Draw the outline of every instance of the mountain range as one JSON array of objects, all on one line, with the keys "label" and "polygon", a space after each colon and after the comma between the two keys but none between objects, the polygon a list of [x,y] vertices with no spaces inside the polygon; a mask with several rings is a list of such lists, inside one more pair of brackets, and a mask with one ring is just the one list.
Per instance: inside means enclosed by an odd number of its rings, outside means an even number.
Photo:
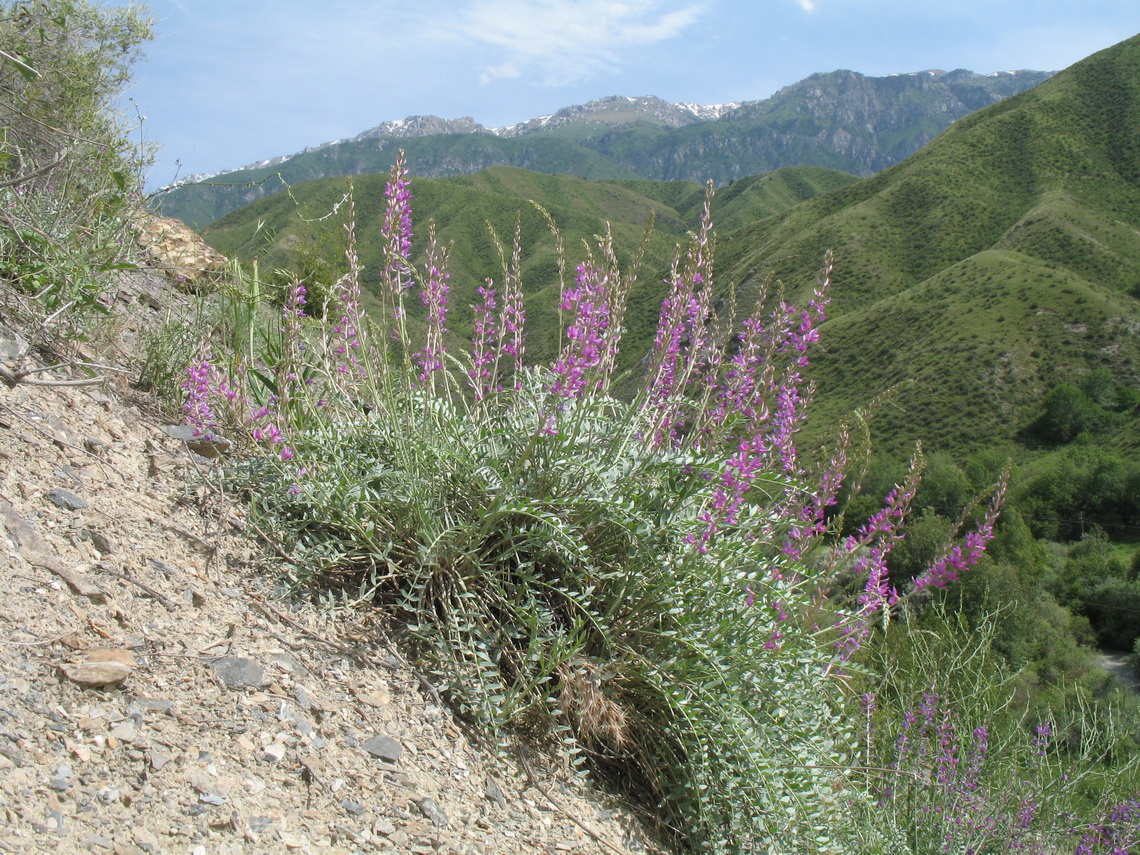
[{"label": "mountain range", "polygon": [[516,166],[550,174],[567,174],[590,179],[712,180],[721,183],[787,166],[824,166],[866,177],[904,159],[959,119],[973,111],[1035,86],[1049,77],[1049,72],[1021,71],[982,75],[967,71],[927,71],[874,78],[847,70],[813,75],[762,100],[719,105],[673,104],[654,97],[609,96],[504,128],[486,128],[471,118],[449,119],[423,115],[382,123],[351,138],[319,144],[294,155],[276,157],[224,173],[191,176],[156,197],[156,207],[163,213],[201,226],[257,199],[309,179],[388,171],[398,149],[405,149],[413,174],[429,178],[466,174],[497,165]]},{"label": "mountain range", "polygon": [[[1017,454],[1048,390],[1104,368],[1122,385],[1140,386],[1140,43],[1138,36],[1090,57],[1033,88],[976,111],[894,166],[863,179],[825,168],[794,167],[738,180],[719,188],[714,207],[721,306],[743,306],[769,278],[785,283],[789,297],[802,297],[828,248],[836,255],[832,309],[812,370],[821,425],[835,423],[874,399],[883,400],[873,422],[876,448],[900,454],[917,438],[934,451],[967,454],[996,446]],[[525,249],[523,283],[536,322],[533,355],[540,359],[557,345],[557,317],[541,308],[556,304],[557,272],[554,249],[531,199],[552,211],[572,248],[610,224],[628,256],[651,214],[657,225],[627,319],[626,351],[635,357],[648,346],[672,246],[691,228],[700,209],[703,188],[695,182],[634,179],[595,181],[498,166],[475,175],[413,181],[414,209],[421,223],[433,217],[466,266],[453,277],[455,330],[463,333],[476,282],[497,274],[498,259],[485,223],[508,239],[519,215]],[[339,227],[327,227],[323,249],[309,221],[332,208],[346,188],[343,177],[295,186],[292,197],[267,197],[212,224],[204,234],[217,248],[289,266],[321,254],[336,259]],[[374,267],[384,175],[354,178],[362,258]],[[1140,448],[1140,423],[1133,417],[1113,441],[1133,452]]]}]

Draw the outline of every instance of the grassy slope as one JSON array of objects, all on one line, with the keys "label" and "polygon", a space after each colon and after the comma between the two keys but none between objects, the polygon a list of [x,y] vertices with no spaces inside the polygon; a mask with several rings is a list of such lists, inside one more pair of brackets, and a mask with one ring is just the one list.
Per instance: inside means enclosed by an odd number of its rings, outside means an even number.
[{"label": "grassy slope", "polygon": [[833,319],[823,331],[825,353],[817,359],[821,420],[825,423],[902,381],[912,381],[879,412],[876,438],[879,446],[896,452],[920,436],[939,449],[962,452],[1011,441],[1033,412],[1044,388],[1102,365],[1128,383],[1136,383],[1140,351],[1135,335],[1140,311],[1132,291],[1140,276],[1140,82],[1140,39],[1133,39],[1091,57],[1031,91],[971,115],[908,160],[872,178],[825,195],[721,238],[720,268],[745,291],[770,274],[798,287],[809,281],[826,248],[835,249],[837,264]]}]

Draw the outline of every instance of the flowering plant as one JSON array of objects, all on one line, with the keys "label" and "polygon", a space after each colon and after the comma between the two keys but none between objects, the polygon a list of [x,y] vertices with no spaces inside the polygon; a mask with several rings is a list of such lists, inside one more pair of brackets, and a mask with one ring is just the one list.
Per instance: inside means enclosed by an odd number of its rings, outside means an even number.
[{"label": "flowering plant", "polygon": [[[389,603],[454,706],[503,740],[517,732],[558,737],[572,760],[614,780],[652,807],[661,833],[694,848],[718,852],[765,846],[782,851],[838,847],[852,798],[853,725],[843,717],[841,673],[867,639],[874,614],[886,615],[902,594],[890,587],[884,561],[900,532],[919,476],[921,456],[879,514],[841,548],[822,548],[849,450],[844,430],[819,471],[797,451],[795,440],[812,394],[803,374],[829,304],[830,258],[805,308],[763,294],[738,333],[715,309],[710,185],[700,225],[671,267],[652,350],[641,363],[641,387],[628,399],[613,395],[626,300],[634,273],[620,269],[610,238],[602,238],[563,286],[559,307],[566,321],[560,349],[551,365],[527,365],[518,233],[499,288],[490,280],[479,288],[469,353],[448,351],[448,257],[430,229],[424,266],[411,262],[412,192],[400,157],[389,180],[378,321],[363,317],[351,220],[347,275],[333,290],[325,324],[300,333],[297,294],[287,304],[272,367],[220,370],[204,357],[191,366],[186,414],[202,431],[211,431],[210,382],[223,397],[252,374],[274,391],[255,413],[266,425],[256,437],[276,452],[231,468],[230,477],[247,485],[265,524],[277,530],[294,568],[294,582],[347,604],[367,600]],[[923,578],[936,587],[979,555],[994,523],[988,514],[976,537]],[[850,608],[824,598],[838,565],[865,575],[864,592]],[[402,302],[415,282],[428,312],[422,342],[413,340]]]}]

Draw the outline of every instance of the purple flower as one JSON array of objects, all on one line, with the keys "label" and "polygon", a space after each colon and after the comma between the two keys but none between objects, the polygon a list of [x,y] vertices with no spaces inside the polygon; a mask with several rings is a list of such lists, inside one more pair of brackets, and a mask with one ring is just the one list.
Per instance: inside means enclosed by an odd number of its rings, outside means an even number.
[{"label": "purple flower", "polygon": [[434,390],[434,373],[443,370],[444,342],[447,315],[450,273],[446,270],[448,258],[447,250],[438,246],[434,221],[429,226],[429,238],[425,268],[425,277],[421,300],[427,311],[427,325],[426,344],[416,358],[421,367],[420,383],[428,382],[430,378]]},{"label": "purple flower", "polygon": [[1008,484],[1010,469],[1008,465],[1000,477],[986,511],[976,530],[966,534],[962,545],[949,544],[927,569],[914,582],[913,589],[918,592],[931,587],[943,588],[976,563],[985,551],[986,545],[994,536],[994,525],[1000,512]]},{"label": "purple flower", "polygon": [[188,392],[183,408],[188,423],[196,428],[196,431],[208,436],[216,429],[216,417],[210,405],[214,377],[216,370],[210,361],[209,354],[205,351],[197,363],[193,363],[187,368],[188,376],[182,386]]},{"label": "purple flower", "polygon": [[397,275],[405,269],[406,262],[410,259],[412,240],[412,221],[410,204],[412,197],[407,176],[404,152],[400,150],[390,172],[390,176],[385,188],[384,195],[387,201],[384,220],[381,227],[385,240],[385,255],[387,270],[391,273]]},{"label": "purple flower", "polygon": [[476,400],[481,401],[494,390],[502,337],[501,331],[496,321],[496,313],[497,303],[492,282],[489,278],[485,285],[476,290],[481,301],[474,308],[475,315],[472,346],[472,366],[468,372],[470,384],[474,390]]},{"label": "purple flower", "polygon": [[898,599],[898,591],[890,585],[886,560],[895,543],[902,539],[902,528],[919,484],[923,465],[921,449],[916,449],[911,461],[908,474],[902,485],[897,485],[890,491],[881,510],[867,520],[855,536],[849,537],[843,545],[849,554],[859,553],[854,566],[856,573],[867,575],[864,590],[857,598],[857,607],[854,613],[840,624],[841,637],[836,644],[842,661],[847,661],[862,645],[869,633],[871,617],[885,608],[892,608]]},{"label": "purple flower", "polygon": [[610,317],[607,297],[608,281],[604,273],[594,266],[583,264],[578,267],[574,285],[564,288],[559,306],[562,311],[574,313],[565,331],[568,340],[553,368],[554,380],[549,390],[554,397],[580,398],[589,384],[595,389],[601,388],[603,382],[597,371],[602,362],[605,351]]}]

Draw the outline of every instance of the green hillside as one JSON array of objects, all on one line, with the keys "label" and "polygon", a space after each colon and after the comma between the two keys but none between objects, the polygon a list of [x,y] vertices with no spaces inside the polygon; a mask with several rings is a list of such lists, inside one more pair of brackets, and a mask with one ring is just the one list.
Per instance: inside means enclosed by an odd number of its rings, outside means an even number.
[{"label": "green hillside", "polygon": [[[769,275],[798,288],[811,282],[826,249],[836,252],[833,310],[813,372],[819,386],[818,424],[830,423],[892,388],[898,387],[874,419],[876,447],[899,453],[919,437],[933,450],[961,453],[1013,444],[1038,413],[1047,390],[1103,366],[1125,385],[1136,385],[1140,354],[1137,294],[1140,282],[1140,40],[1133,39],[1095,55],[1033,89],[972,114],[901,164],[862,181],[822,168],[797,168],[742,179],[721,187],[716,200],[719,285],[737,287],[744,300]],[[457,332],[465,332],[463,312],[483,278],[498,275],[498,258],[486,234],[486,221],[507,239],[517,211],[522,211],[525,285],[536,314],[555,303],[555,250],[541,218],[525,201],[533,198],[555,214],[576,261],[580,244],[612,222],[619,247],[628,255],[636,245],[651,211],[657,217],[642,282],[629,315],[628,354],[647,344],[661,295],[660,282],[676,239],[695,221],[703,191],[695,182],[651,182],[632,178],[594,182],[500,167],[469,176],[415,180],[417,221],[434,218],[466,266],[454,275]],[[313,229],[299,219],[326,213],[345,190],[344,179],[303,184],[293,192],[302,208],[286,197],[266,199],[230,215],[207,229],[209,241],[224,251],[259,255],[277,267],[294,263]],[[366,267],[374,262],[383,177],[357,177],[358,231]],[[536,357],[555,345],[554,316],[539,319]]]},{"label": "green hillside", "polygon": [[[641,241],[652,216],[654,227],[647,245],[643,270],[628,317],[628,357],[634,361],[650,342],[663,290],[662,282],[677,243],[696,222],[703,204],[704,187],[692,182],[607,181],[598,182],[507,167],[495,167],[475,174],[437,179],[414,179],[412,205],[419,230],[415,237],[413,258],[426,247],[428,220],[437,221],[440,241],[452,244],[452,330],[457,336],[467,335],[476,288],[490,276],[501,282],[501,263],[487,224],[507,245],[512,241],[516,215],[520,218],[523,280],[531,335],[527,353],[534,359],[549,358],[557,345],[558,268],[556,247],[545,220],[531,201],[550,211],[562,233],[570,269],[584,258],[584,242],[593,245],[610,224],[619,257],[628,263]],[[286,269],[327,281],[341,269],[345,245],[343,205],[335,217],[319,220],[335,208],[347,190],[348,179],[326,179],[299,184],[292,192],[262,199],[222,218],[203,231],[208,241],[223,252],[245,258],[257,257],[263,270]],[[813,168],[791,168],[733,183],[716,197],[715,216],[731,224],[785,209],[814,194],[856,182],[856,176]],[[378,281],[379,237],[386,175],[365,175],[353,177],[357,237],[365,287]],[[418,299],[408,302],[412,319],[419,315]]]},{"label": "green hillside", "polygon": [[837,263],[832,319],[823,333],[824,351],[816,361],[823,423],[907,380],[875,419],[878,446],[897,452],[919,437],[937,449],[964,452],[1010,443],[1034,415],[1047,389],[1101,366],[1125,384],[1136,385],[1140,345],[1134,332],[1140,328],[1140,117],[1140,37],[1094,55],[1030,91],[970,115],[905,162],[857,184],[832,192],[721,237],[719,260],[728,280],[751,286],[771,275],[797,286],[809,281],[825,250],[834,249]]},{"label": "green hillside", "polygon": [[[581,243],[603,233],[610,222],[621,257],[628,261],[645,232],[652,215],[656,220],[648,253],[659,267],[688,228],[677,211],[624,187],[563,176],[550,176],[511,167],[496,167],[473,175],[414,181],[412,205],[419,228],[415,236],[413,258],[420,257],[426,245],[428,220],[437,221],[440,242],[451,245],[451,331],[458,336],[468,335],[476,288],[490,276],[501,282],[501,263],[488,224],[508,247],[513,239],[516,215],[521,225],[522,281],[528,298],[529,356],[547,359],[557,346],[558,263],[555,242],[541,213],[530,202],[536,202],[550,212],[562,231],[571,267],[582,259]],[[269,197],[230,214],[204,230],[205,238],[221,251],[242,257],[259,256],[264,267],[305,271],[306,263],[332,263],[339,271],[345,247],[343,207],[338,217],[315,224],[307,221],[330,212],[347,191],[348,179],[326,179],[297,185],[292,194]],[[383,193],[387,176],[365,175],[352,178],[356,215],[356,230],[365,289],[374,289],[379,277],[380,230],[385,204]],[[409,313],[414,320],[421,312],[417,297],[409,300]]]}]

